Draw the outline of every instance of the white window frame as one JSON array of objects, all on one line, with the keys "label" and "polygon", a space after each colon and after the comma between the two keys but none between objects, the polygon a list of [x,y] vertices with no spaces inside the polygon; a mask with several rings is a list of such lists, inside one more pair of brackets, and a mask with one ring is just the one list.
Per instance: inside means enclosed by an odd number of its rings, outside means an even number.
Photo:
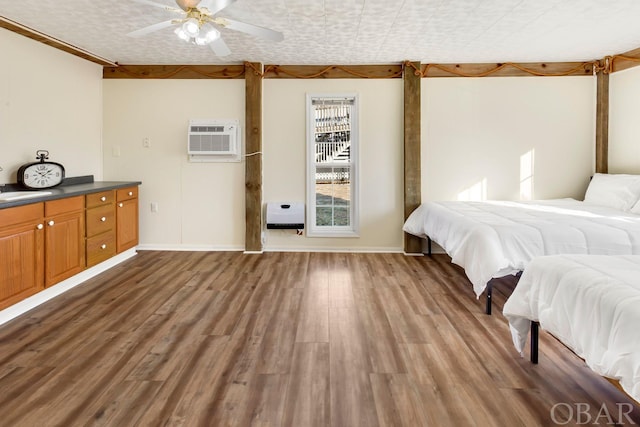
[{"label": "white window frame", "polygon": [[[311,237],[359,237],[359,106],[358,93],[330,93],[328,94],[306,94],[307,135],[307,185],[306,236]],[[354,102],[352,108],[350,120],[351,130],[350,162],[348,166],[350,170],[350,204],[349,208],[350,220],[350,226],[316,226],[316,168],[317,164],[315,160],[315,114],[312,101],[323,98],[352,98]],[[325,164],[325,166],[345,167],[344,163]]]}]

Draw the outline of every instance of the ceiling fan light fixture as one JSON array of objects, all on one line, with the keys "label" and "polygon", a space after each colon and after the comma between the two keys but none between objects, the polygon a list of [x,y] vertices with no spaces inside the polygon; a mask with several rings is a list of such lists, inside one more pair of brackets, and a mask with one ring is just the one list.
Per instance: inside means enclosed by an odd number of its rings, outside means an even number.
[{"label": "ceiling fan light fixture", "polygon": [[200,45],[206,45],[214,41],[220,37],[220,32],[210,24],[206,23],[201,27],[199,35],[195,39],[195,44]]},{"label": "ceiling fan light fixture", "polygon": [[179,8],[164,5],[153,0],[131,0],[135,2],[147,4],[180,14],[180,18],[165,21],[150,25],[127,34],[131,37],[137,37],[170,27],[175,25],[174,32],[179,39],[189,44],[204,45],[209,45],[214,54],[221,57],[229,55],[231,52],[217,27],[233,30],[276,42],[284,40],[284,35],[280,32],[243,22],[225,18],[217,17],[216,14],[237,0],[174,0]]},{"label": "ceiling fan light fixture", "polygon": [[180,39],[186,42],[189,42],[191,38],[192,37],[189,37],[182,27],[177,27],[174,32]]},{"label": "ceiling fan light fixture", "polygon": [[200,26],[198,20],[194,18],[191,18],[186,21],[183,24],[181,28],[189,37],[197,37],[200,32]]}]

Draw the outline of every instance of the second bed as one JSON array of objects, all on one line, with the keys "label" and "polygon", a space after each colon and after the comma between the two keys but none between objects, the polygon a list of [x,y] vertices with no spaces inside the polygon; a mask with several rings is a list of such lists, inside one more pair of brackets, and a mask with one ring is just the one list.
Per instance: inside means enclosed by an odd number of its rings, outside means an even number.
[{"label": "second bed", "polygon": [[529,262],[537,256],[565,254],[627,255],[640,253],[640,215],[575,199],[558,199],[553,200],[522,202],[496,201],[474,202],[428,202],[421,205],[412,213],[405,223],[403,231],[432,240],[443,247],[454,263],[462,267],[473,286],[473,290],[478,297],[487,289],[487,312],[490,313],[490,279],[522,272]]}]

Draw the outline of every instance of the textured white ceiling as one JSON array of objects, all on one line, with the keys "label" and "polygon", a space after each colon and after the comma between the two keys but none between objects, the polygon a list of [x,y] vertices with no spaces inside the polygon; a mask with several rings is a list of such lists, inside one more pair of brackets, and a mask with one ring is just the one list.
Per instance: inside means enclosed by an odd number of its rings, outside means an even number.
[{"label": "textured white ceiling", "polygon": [[[126,0],[97,1],[91,0],[0,0],[0,15],[109,60],[123,64],[230,64],[250,61],[268,64],[361,64],[394,63],[410,60],[432,63],[575,61],[592,60],[640,47],[640,0],[358,0],[239,0],[218,14],[231,18],[283,32],[286,39],[278,44],[226,29],[221,33],[233,54],[218,59],[209,48],[186,44],[178,39],[170,27],[137,39],[125,36],[128,32],[175,17],[171,12]],[[173,0],[154,0],[159,3],[175,6]]]}]

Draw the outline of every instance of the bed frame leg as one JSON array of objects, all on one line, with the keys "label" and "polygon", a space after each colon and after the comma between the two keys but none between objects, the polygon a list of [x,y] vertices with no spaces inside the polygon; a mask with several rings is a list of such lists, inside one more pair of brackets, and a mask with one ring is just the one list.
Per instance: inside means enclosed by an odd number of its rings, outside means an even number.
[{"label": "bed frame leg", "polygon": [[492,284],[490,280],[487,284],[486,291],[486,307],[485,311],[487,315],[491,315],[492,305]]},{"label": "bed frame leg", "polygon": [[539,329],[539,323],[535,321],[531,321],[531,337],[530,358],[532,363],[537,365],[538,361],[538,351]]},{"label": "bed frame leg", "polygon": [[428,256],[431,256],[432,254],[432,240],[428,237],[427,236],[428,252]]}]

